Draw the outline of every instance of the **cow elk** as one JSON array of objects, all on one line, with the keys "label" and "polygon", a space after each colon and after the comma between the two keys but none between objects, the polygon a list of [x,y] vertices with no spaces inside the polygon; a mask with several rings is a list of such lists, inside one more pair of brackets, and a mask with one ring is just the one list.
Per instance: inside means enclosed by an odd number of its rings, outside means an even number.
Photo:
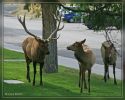
[{"label": "cow elk", "polygon": [[89,47],[89,46],[84,44],[86,40],[85,38],[83,41],[73,43],[73,44],[67,47],[68,50],[70,50],[74,51],[74,55],[77,60],[78,60],[80,72],[79,70],[79,87],[82,89],[80,91],[82,94],[83,90],[83,80],[84,82],[84,89],[87,89],[86,81],[85,76],[85,72],[88,71],[88,92],[90,92],[90,81],[91,69],[94,64],[96,59],[94,54],[90,48]]},{"label": "cow elk", "polygon": [[53,35],[57,33],[56,32],[63,29],[64,27],[64,25],[60,28],[59,29],[61,21],[61,16],[57,17],[59,16],[56,16],[56,20],[59,21],[58,24],[57,28],[55,29],[47,39],[40,39],[40,37],[38,37],[30,32],[28,30],[25,24],[25,14],[23,19],[22,21],[21,17],[17,16],[18,20],[21,24],[26,32],[27,33],[33,37],[29,37],[24,40],[22,44],[22,48],[24,52],[26,62],[27,66],[27,79],[30,83],[31,79],[30,81],[30,66],[29,66],[32,61],[33,63],[34,72],[33,85],[35,85],[36,68],[36,64],[39,63],[40,65],[40,85],[43,85],[42,78],[42,70],[44,63],[45,56],[49,54],[48,43],[53,39],[57,39],[60,37],[56,38],[52,38]]},{"label": "cow elk", "polygon": [[114,84],[117,84],[116,80],[115,71],[117,56],[116,51],[114,46],[113,43],[112,43],[109,41],[104,41],[102,44],[101,49],[101,53],[104,64],[104,81],[106,82],[108,78],[109,80],[109,65],[113,65],[113,69],[114,79]]}]

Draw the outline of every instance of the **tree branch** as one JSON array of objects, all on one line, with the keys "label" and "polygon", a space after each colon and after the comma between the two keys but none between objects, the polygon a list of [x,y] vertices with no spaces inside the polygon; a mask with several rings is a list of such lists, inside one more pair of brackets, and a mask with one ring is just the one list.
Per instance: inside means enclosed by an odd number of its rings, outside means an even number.
[{"label": "tree branch", "polygon": [[[112,45],[113,43],[113,47],[118,56],[122,56],[120,54],[114,45],[114,44],[110,37],[108,33],[109,30],[104,29],[106,30],[105,31],[106,35],[104,35],[107,41],[109,41]],[[111,30],[110,29],[110,31],[111,31]]]},{"label": "tree branch", "polygon": [[[64,6],[62,3],[58,3],[58,5],[63,7],[65,9],[70,10],[74,12],[80,12],[91,13],[95,13],[99,11],[104,9],[106,6],[104,6],[96,10],[92,11],[88,9],[84,10],[80,9],[76,9]],[[121,17],[122,16],[122,12],[120,13],[114,13],[110,11],[103,11],[103,13],[107,14],[105,15],[114,16],[120,16]]]},{"label": "tree branch", "polygon": [[88,10],[84,10],[71,8],[67,7],[60,3],[58,5],[63,7],[65,9],[70,10],[74,12],[81,12],[90,13],[92,11]]}]

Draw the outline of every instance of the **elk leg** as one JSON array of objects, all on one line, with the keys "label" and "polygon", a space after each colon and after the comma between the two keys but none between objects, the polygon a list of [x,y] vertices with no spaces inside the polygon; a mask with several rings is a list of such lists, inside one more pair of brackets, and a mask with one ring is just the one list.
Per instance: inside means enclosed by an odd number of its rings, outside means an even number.
[{"label": "elk leg", "polygon": [[116,64],[113,64],[113,68],[114,80],[114,84],[117,85],[115,73],[115,68]]},{"label": "elk leg", "polygon": [[89,87],[88,85],[89,89],[88,91],[90,94],[90,80],[91,70],[88,70],[88,83]]},{"label": "elk leg", "polygon": [[79,73],[79,88],[81,85],[80,83],[81,79],[81,70]]},{"label": "elk leg", "polygon": [[84,83],[84,89],[87,89],[86,81],[85,76],[85,71],[84,73],[84,77],[83,75]]},{"label": "elk leg", "polygon": [[109,72],[109,66],[108,69],[108,79],[110,79]]},{"label": "elk leg", "polygon": [[84,73],[86,73],[82,71],[82,75],[81,79],[82,77],[81,84],[81,91],[80,91],[82,94],[83,90],[83,81]]},{"label": "elk leg", "polygon": [[44,86],[43,85],[42,78],[42,70],[44,63],[40,63],[40,85]]},{"label": "elk leg", "polygon": [[105,80],[105,65],[104,68],[104,75],[103,80]]},{"label": "elk leg", "polygon": [[36,62],[33,62],[34,74],[33,83],[33,87],[35,85],[35,81],[36,69]]},{"label": "elk leg", "polygon": [[107,78],[108,66],[109,65],[105,64],[105,71],[104,80],[106,83],[107,79]]},{"label": "elk leg", "polygon": [[80,69],[79,74],[79,89],[81,85],[81,83],[80,85],[81,79],[81,74],[82,76],[81,67],[79,65],[79,71]]},{"label": "elk leg", "polygon": [[29,71],[30,73],[30,68],[29,63],[30,65],[30,60],[27,59],[26,61],[27,65],[27,79],[30,83],[31,82],[30,78],[30,74]]}]

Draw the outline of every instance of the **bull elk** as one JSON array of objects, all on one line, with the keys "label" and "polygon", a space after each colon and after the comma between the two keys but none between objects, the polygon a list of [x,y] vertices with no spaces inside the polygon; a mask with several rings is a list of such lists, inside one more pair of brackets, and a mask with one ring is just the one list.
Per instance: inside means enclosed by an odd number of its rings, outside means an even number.
[{"label": "bull elk", "polygon": [[43,85],[42,78],[42,69],[44,64],[44,60],[45,56],[49,54],[50,52],[49,53],[48,42],[49,44],[50,40],[54,39],[58,39],[60,37],[56,38],[52,38],[53,35],[58,31],[63,29],[64,27],[64,23],[63,26],[60,28],[59,29],[61,21],[61,16],[57,17],[59,16],[56,16],[56,20],[59,21],[58,24],[58,26],[56,28],[47,39],[40,39],[40,37],[38,37],[30,32],[28,30],[25,23],[25,14],[23,19],[22,21],[21,17],[17,16],[19,22],[20,22],[24,29],[26,33],[27,33],[33,37],[29,37],[24,40],[22,44],[22,48],[24,52],[26,62],[27,66],[27,76],[26,76],[28,81],[30,82],[31,81],[30,78],[30,66],[29,66],[32,61],[33,63],[34,72],[33,85],[35,85],[35,81],[36,69],[36,64],[39,63],[40,65],[40,85]]},{"label": "bull elk", "polygon": [[104,41],[102,44],[101,49],[101,53],[104,64],[104,81],[106,82],[108,78],[109,80],[109,65],[113,65],[113,69],[114,79],[114,84],[117,84],[116,80],[115,71],[117,56],[116,51],[114,46],[113,43],[112,43],[109,41]]},{"label": "bull elk", "polygon": [[70,50],[74,51],[74,55],[77,60],[78,60],[80,72],[79,70],[79,87],[82,89],[80,91],[82,94],[83,90],[83,80],[84,82],[84,88],[87,89],[86,81],[85,76],[86,69],[88,72],[88,85],[89,89],[88,87],[88,92],[90,92],[90,81],[91,69],[94,64],[96,59],[94,54],[90,48],[88,47],[89,46],[84,44],[86,40],[85,38],[83,41],[73,43],[73,44],[67,47],[68,50]]}]

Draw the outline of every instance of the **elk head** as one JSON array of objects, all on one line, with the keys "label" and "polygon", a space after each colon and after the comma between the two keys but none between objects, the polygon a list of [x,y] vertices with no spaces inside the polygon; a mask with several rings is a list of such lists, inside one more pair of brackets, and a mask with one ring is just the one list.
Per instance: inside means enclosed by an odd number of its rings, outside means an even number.
[{"label": "elk head", "polygon": [[20,22],[24,29],[26,33],[27,33],[35,38],[40,44],[46,48],[48,48],[48,42],[52,41],[50,40],[55,40],[59,38],[60,36],[60,35],[56,38],[52,38],[55,33],[56,35],[56,33],[64,28],[64,22],[63,25],[60,29],[60,27],[61,19],[62,15],[57,16],[57,15],[58,14],[54,15],[55,20],[58,21],[58,24],[56,28],[50,35],[47,39],[42,39],[39,37],[38,37],[30,32],[28,30],[25,23],[25,18],[26,14],[25,14],[22,21],[21,17],[17,16],[19,22]]},{"label": "elk head", "polygon": [[[46,53],[46,55],[50,54],[48,47],[48,41],[47,40],[39,39],[41,38],[38,39],[37,37],[37,40],[40,46],[39,50],[42,52],[44,52],[45,55]],[[42,47],[42,48],[41,49],[41,47]]]},{"label": "elk head", "polygon": [[76,51],[83,46],[81,45],[84,44],[86,40],[86,39],[83,40],[79,42],[76,42],[67,47],[68,50]]},{"label": "elk head", "polygon": [[109,63],[110,61],[110,59],[112,54],[112,50],[114,46],[113,43],[108,42],[108,45],[102,44],[103,48],[104,46],[105,52],[105,61],[106,59]]}]

